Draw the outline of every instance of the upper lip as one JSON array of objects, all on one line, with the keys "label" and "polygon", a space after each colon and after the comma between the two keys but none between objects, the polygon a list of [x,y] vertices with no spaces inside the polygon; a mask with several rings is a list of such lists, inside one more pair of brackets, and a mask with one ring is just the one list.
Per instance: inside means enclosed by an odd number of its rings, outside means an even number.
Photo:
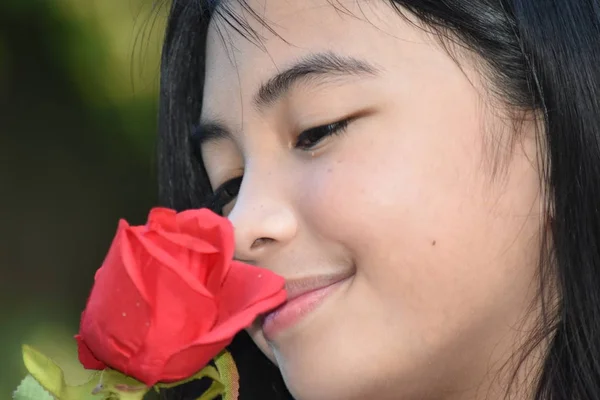
[{"label": "upper lip", "polygon": [[352,271],[341,274],[321,275],[309,276],[309,277],[286,280],[285,287],[287,294],[287,302],[308,293],[327,287],[344,280],[348,278],[352,275]]}]

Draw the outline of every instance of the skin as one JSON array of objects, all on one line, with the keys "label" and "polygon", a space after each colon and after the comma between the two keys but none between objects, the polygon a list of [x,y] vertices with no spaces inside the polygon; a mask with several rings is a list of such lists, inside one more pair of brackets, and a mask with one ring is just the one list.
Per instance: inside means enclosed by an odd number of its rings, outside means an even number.
[{"label": "skin", "polygon": [[[490,84],[463,52],[459,66],[430,34],[406,22],[383,1],[348,3],[348,13],[341,13],[326,1],[251,0],[248,4],[273,26],[285,42],[248,16],[248,23],[263,35],[262,47],[251,43],[218,19],[210,23],[202,120],[220,120],[232,134],[230,138],[211,141],[203,145],[202,154],[213,188],[243,173],[239,197],[224,210],[235,226],[238,258],[265,267],[289,279],[345,273],[352,273],[318,308],[289,329],[267,342],[257,321],[249,330],[258,347],[279,366],[290,391],[298,400],[357,399],[496,399],[504,395],[513,363],[509,360],[523,341],[535,315],[526,312],[535,301],[535,285],[542,221],[539,176],[533,161],[537,158],[533,124],[524,123],[516,133],[508,113],[488,91]],[[252,100],[261,83],[306,55],[335,50],[336,54],[367,61],[378,69],[374,74],[299,81],[278,100],[260,110]],[[298,135],[306,129],[341,120],[357,114],[344,133],[326,138],[308,152],[294,147]]]}]

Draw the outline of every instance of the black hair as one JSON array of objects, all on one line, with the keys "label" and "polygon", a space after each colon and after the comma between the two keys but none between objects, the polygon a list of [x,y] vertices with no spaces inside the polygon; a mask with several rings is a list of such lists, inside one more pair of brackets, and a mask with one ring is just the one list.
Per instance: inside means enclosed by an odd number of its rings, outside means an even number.
[{"label": "black hair", "polygon": [[[600,0],[387,0],[401,16],[414,15],[426,27],[434,30],[443,42],[457,44],[480,56],[483,61],[482,70],[503,102],[515,109],[532,111],[538,119],[538,140],[541,153],[539,164],[548,223],[542,229],[544,236],[539,269],[539,294],[542,306],[539,328],[522,354],[532,351],[541,342],[546,341],[547,345],[534,392],[536,400],[584,400],[600,398]],[[199,119],[202,105],[206,39],[209,22],[216,12],[232,27],[252,40],[259,41],[240,15],[215,0],[172,0],[162,56],[158,147],[160,198],[163,205],[180,210],[202,207],[212,191],[201,160],[195,152],[190,136]],[[275,367],[250,344],[244,333],[235,340],[241,344],[233,349],[242,373],[241,399],[279,399],[290,398]],[[243,0],[236,0],[247,10],[252,11]]]}]

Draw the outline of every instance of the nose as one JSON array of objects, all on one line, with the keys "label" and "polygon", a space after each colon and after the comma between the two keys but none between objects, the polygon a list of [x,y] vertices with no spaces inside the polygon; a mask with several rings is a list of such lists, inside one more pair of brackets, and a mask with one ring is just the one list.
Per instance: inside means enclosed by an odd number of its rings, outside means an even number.
[{"label": "nose", "polygon": [[234,227],[235,241],[235,258],[245,262],[259,265],[271,255],[287,245],[296,236],[298,225],[292,207],[284,198],[283,188],[278,188],[275,181],[269,180],[268,184],[257,185],[248,180],[248,174],[246,174],[234,205],[228,217]]}]

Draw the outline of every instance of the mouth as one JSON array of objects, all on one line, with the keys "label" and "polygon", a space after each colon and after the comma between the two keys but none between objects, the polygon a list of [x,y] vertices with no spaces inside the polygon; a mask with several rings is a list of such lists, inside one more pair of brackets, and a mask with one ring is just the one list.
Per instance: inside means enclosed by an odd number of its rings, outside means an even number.
[{"label": "mouth", "polygon": [[307,315],[320,306],[327,297],[338,289],[354,275],[351,273],[322,276],[314,276],[306,278],[286,281],[285,287],[288,294],[288,300],[282,305],[264,316],[262,323],[262,330],[265,337],[269,342],[285,331],[291,328],[298,323]]}]

